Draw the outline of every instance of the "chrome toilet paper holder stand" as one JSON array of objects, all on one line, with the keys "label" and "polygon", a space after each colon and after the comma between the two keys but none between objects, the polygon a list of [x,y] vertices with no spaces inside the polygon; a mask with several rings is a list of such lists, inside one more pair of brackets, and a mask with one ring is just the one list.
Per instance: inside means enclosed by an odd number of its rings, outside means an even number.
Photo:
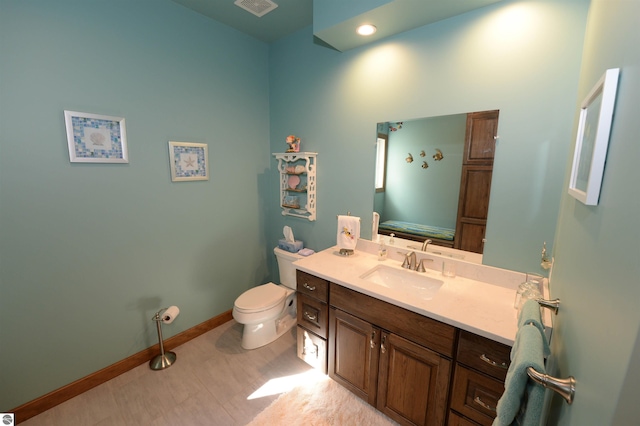
[{"label": "chrome toilet paper holder stand", "polygon": [[156,322],[160,350],[160,354],[156,356],[151,360],[149,365],[152,370],[161,370],[169,367],[175,362],[176,358],[176,354],[170,351],[166,353],[164,349],[161,324],[165,319],[163,314],[169,308],[164,308],[156,312],[152,320]]}]

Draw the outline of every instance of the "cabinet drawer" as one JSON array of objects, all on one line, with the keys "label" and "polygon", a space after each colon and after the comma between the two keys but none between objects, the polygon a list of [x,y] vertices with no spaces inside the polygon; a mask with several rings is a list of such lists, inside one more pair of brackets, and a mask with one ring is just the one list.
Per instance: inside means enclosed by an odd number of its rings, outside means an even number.
[{"label": "cabinet drawer", "polygon": [[504,391],[504,386],[502,382],[492,378],[465,368],[458,364],[455,371],[454,386],[450,405],[452,409],[469,418],[483,425],[490,426],[495,418],[497,403]]},{"label": "cabinet drawer", "polygon": [[305,295],[298,293],[297,298],[297,316],[298,324],[306,328],[321,337],[327,339],[328,317],[328,306],[327,304]]},{"label": "cabinet drawer", "polygon": [[326,341],[318,336],[298,325],[297,330],[297,356],[313,367],[325,374],[327,373],[327,352]]},{"label": "cabinet drawer", "polygon": [[465,331],[461,331],[460,334],[457,355],[457,361],[500,380],[504,381],[510,361],[510,355],[511,347]]},{"label": "cabinet drawer", "polygon": [[329,286],[327,281],[302,271],[298,270],[296,271],[297,287],[298,292],[309,295],[310,296],[326,303],[328,300],[328,290]]}]

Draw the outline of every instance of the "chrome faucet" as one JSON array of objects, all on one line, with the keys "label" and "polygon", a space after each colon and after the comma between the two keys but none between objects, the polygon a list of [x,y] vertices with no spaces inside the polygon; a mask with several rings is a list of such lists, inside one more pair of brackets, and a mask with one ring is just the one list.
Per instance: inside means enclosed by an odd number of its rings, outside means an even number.
[{"label": "chrome faucet", "polygon": [[426,239],[423,243],[421,250],[421,251],[426,252],[427,250],[428,245],[432,243],[432,240],[430,239]]},{"label": "chrome faucet", "polygon": [[403,262],[402,267],[406,269],[416,270],[417,266],[417,262],[416,255],[414,251],[405,254],[405,257]]}]

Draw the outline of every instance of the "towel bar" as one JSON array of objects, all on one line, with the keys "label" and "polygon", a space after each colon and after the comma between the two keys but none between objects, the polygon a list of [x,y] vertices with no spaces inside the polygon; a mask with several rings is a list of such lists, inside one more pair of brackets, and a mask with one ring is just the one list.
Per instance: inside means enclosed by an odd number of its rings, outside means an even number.
[{"label": "towel bar", "polygon": [[553,310],[556,315],[558,314],[559,307],[560,303],[560,299],[548,300],[542,299],[538,299],[537,301],[540,306],[543,307]]},{"label": "towel bar", "polygon": [[546,388],[548,388],[561,395],[569,405],[572,404],[575,393],[575,379],[571,376],[566,379],[560,379],[538,372],[532,367],[527,367],[527,374],[532,380]]}]

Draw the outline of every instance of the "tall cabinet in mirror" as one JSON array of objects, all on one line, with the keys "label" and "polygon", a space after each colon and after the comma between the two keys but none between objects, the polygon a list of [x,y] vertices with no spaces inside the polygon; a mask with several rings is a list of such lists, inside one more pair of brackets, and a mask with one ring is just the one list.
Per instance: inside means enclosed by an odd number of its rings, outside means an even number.
[{"label": "tall cabinet in mirror", "polygon": [[499,110],[468,113],[467,118],[464,153],[459,198],[454,248],[478,253],[482,253],[485,235],[495,149]]}]

